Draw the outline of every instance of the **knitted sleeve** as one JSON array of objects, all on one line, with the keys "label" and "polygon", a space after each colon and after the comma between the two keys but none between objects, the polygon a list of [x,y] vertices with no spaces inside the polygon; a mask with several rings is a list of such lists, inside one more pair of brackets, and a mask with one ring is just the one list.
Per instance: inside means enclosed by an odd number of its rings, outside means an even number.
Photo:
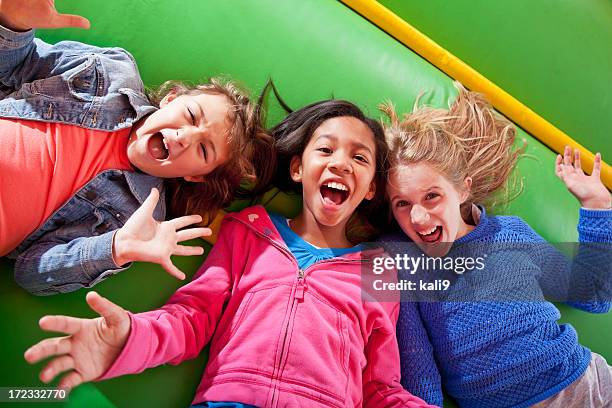
[{"label": "knitted sleeve", "polygon": [[573,307],[592,313],[604,313],[610,310],[612,295],[612,211],[589,210],[581,208],[578,225],[579,243],[575,244],[563,244],[561,251],[551,245],[537,245],[533,255],[541,269],[539,281],[546,296],[555,300],[562,301]]},{"label": "knitted sleeve", "polygon": [[418,302],[402,302],[397,325],[397,335],[400,353],[401,373],[401,383],[404,388],[416,396],[421,398],[430,404],[442,406],[443,398],[440,374],[434,358],[433,348],[426,330],[422,321]]}]

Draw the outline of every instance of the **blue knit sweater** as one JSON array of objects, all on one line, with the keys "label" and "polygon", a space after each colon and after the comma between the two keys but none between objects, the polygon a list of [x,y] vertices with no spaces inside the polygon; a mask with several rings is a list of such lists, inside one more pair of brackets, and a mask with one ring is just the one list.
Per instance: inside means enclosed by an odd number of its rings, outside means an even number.
[{"label": "blue knit sweater", "polygon": [[[447,294],[447,301],[402,302],[397,328],[402,370],[402,385],[409,391],[432,404],[442,405],[442,383],[445,390],[462,407],[527,407],[561,391],[581,376],[589,365],[592,352],[579,344],[575,329],[569,324],[557,324],[561,314],[554,305],[544,300],[547,288],[541,286],[556,281],[545,272],[566,270],[575,266],[536,233],[520,218],[503,216],[487,217],[484,211],[475,229],[453,244],[485,245],[506,242],[538,244],[506,261],[494,263],[495,267],[466,272],[462,278],[495,284],[494,293],[529,293],[527,301],[455,301],[455,297]],[[578,229],[580,242],[612,242],[612,211],[596,211],[581,209]],[[597,260],[587,256],[586,262],[599,263],[599,269],[591,265],[590,271],[596,271],[597,277],[587,281],[599,280],[605,293],[597,300],[566,302],[572,306],[591,312],[604,313],[610,309],[610,246],[606,245],[609,251]],[[557,284],[552,284],[552,292],[558,292],[559,287],[582,287],[585,283],[570,286],[559,277]],[[459,289],[461,281],[456,281],[453,286]],[[601,282],[601,276],[608,277],[606,282]]]}]

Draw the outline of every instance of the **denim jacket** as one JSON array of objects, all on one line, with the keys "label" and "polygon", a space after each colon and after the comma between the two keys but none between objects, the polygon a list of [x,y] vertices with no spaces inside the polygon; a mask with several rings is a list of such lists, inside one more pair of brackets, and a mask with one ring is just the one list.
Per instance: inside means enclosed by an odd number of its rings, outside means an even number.
[{"label": "denim jacket", "polygon": [[[34,37],[34,31],[14,32],[0,26],[0,117],[70,124],[90,129],[113,131],[128,127],[154,110],[144,93],[144,87],[133,57],[122,48],[102,48],[65,40],[52,46]],[[165,218],[165,204],[162,179],[141,173],[109,169],[99,174],[84,186],[8,256],[15,259],[15,280],[30,293],[42,295],[73,291],[82,287],[91,287],[105,278],[122,270],[114,262],[112,256],[112,244],[115,231],[122,226],[147,197],[152,187],[157,187],[162,195],[153,216],[158,220]]]}]

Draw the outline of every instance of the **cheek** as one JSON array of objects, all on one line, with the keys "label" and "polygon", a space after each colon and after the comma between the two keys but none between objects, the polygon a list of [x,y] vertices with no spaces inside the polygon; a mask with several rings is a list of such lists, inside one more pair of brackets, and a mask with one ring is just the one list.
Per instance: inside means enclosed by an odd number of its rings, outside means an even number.
[{"label": "cheek", "polygon": [[404,232],[413,231],[411,218],[409,212],[405,210],[401,210],[395,209],[393,211],[393,216]]}]

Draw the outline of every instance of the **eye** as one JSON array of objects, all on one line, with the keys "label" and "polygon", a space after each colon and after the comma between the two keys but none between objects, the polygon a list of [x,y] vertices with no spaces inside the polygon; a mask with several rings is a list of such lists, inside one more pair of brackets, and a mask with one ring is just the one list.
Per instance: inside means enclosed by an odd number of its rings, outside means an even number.
[{"label": "eye", "polygon": [[201,148],[202,151],[204,156],[204,160],[207,161],[207,150],[204,144],[200,144]]},{"label": "eye", "polygon": [[431,192],[429,193],[427,193],[425,197],[425,200],[431,200],[436,198],[439,197],[439,194]]},{"label": "eye", "polygon": [[410,205],[410,203],[405,200],[397,200],[395,206],[398,208],[402,207],[406,207]]},{"label": "eye", "polygon": [[330,154],[333,153],[332,149],[327,147],[321,147],[317,149],[317,150],[322,152],[326,154]]},{"label": "eye", "polygon": [[187,110],[189,114],[193,125],[195,126],[196,124],[196,120],[195,116],[189,107],[188,109],[187,107]]},{"label": "eye", "polygon": [[361,156],[360,154],[355,156],[355,159],[360,161],[364,163],[369,163],[369,162],[366,156],[362,155]]}]

